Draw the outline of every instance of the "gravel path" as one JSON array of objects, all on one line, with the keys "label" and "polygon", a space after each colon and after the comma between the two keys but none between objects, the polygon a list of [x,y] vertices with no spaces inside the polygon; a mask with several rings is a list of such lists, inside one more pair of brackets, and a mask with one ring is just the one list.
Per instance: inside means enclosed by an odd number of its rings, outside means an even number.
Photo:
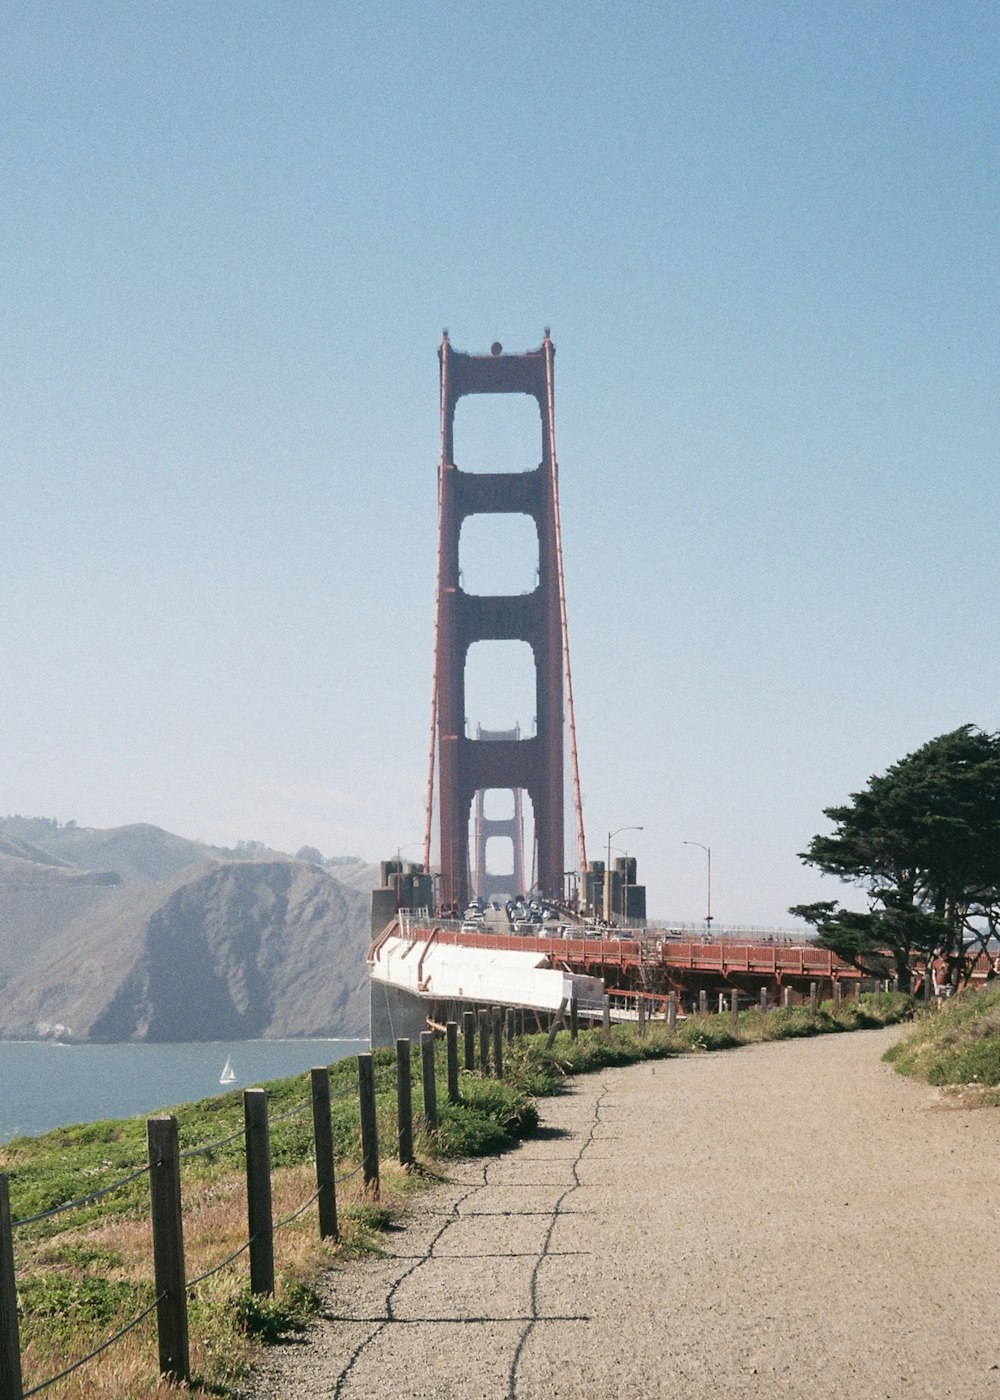
[{"label": "gravel path", "polygon": [[457,1164],[453,1181],[418,1198],[404,1228],[386,1237],[392,1257],[335,1268],[322,1284],[327,1313],[306,1342],[272,1349],[253,1378],[249,1400],[384,1400],[418,1397],[496,1400],[681,1396],[686,1400],[852,1397],[856,1400],[902,1400],[925,1396],[1000,1400],[1000,1153],[1000,1113],[944,1108],[936,1092],[898,1077],[879,1058],[899,1032],[888,1029],[689,1056],[578,1078],[563,1097],[541,1101],[543,1131],[503,1157]]}]

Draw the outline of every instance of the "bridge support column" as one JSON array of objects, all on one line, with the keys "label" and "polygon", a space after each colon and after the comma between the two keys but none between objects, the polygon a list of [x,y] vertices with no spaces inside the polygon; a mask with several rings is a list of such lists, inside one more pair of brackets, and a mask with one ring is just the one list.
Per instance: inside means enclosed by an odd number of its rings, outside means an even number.
[{"label": "bridge support column", "polygon": [[[541,348],[525,354],[504,354],[498,344],[488,356],[454,352],[446,336],[441,345],[441,452],[439,472],[439,544],[435,694],[439,782],[441,903],[462,908],[470,895],[469,830],[472,805],[478,791],[496,788],[527,791],[532,803],[537,862],[537,886],[544,897],[562,898],[564,873],[563,784],[564,633],[558,535],[558,508],[552,403],[554,346],[547,332]],[[470,645],[483,640],[525,641],[531,648],[535,664],[535,735],[517,740],[471,739],[466,732],[465,669]],[[502,473],[462,472],[455,462],[454,421],[457,402],[468,394],[528,394],[539,403],[540,464],[522,464]],[[459,573],[459,539],[463,521],[474,514],[527,514],[537,526],[539,552],[537,586],[530,594],[484,596],[465,593]]]}]

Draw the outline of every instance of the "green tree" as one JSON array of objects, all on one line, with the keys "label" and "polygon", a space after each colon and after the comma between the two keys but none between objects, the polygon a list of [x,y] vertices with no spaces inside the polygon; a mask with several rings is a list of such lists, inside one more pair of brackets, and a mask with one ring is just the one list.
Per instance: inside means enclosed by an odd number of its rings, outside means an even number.
[{"label": "green tree", "polygon": [[1000,737],[967,725],[932,740],[870,780],[864,791],[851,794],[847,805],[824,809],[835,829],[830,834],[814,836],[801,860],[866,891],[870,908],[864,913],[842,909],[836,900],[792,907],[791,912],[816,926],[821,943],[866,972],[876,972],[890,954],[901,986],[908,989],[914,960],[929,957],[938,946],[957,963],[973,949],[985,948],[1000,922]]}]

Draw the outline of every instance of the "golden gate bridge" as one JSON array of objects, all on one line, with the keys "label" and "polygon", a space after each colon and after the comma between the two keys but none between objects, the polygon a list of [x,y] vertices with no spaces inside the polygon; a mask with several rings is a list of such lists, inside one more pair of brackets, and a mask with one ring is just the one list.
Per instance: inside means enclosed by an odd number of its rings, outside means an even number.
[{"label": "golden gate bridge", "polygon": [[[382,862],[380,887],[372,893],[372,1039],[377,1044],[478,1005],[513,1005],[551,1011],[570,995],[585,1005],[607,994],[642,1011],[662,1009],[716,991],[794,1001],[838,992],[843,982],[859,982],[861,973],[810,942],[775,933],[712,929],[710,918],[701,937],[679,928],[650,927],[633,857],[607,861],[588,861],[581,799],[560,520],[554,409],[554,347],[548,327],[538,349],[512,355],[496,341],[485,354],[455,351],[445,330],[440,347],[440,437],[434,658],[423,863]],[[528,395],[538,404],[539,460],[499,471],[464,470],[455,462],[455,414],[461,399],[477,395]],[[534,668],[535,727],[468,731],[466,675],[470,648],[481,642],[518,642],[529,646]],[[486,594],[465,590],[460,563],[461,527],[472,516],[526,515],[538,536],[535,586],[528,593]],[[567,871],[565,853],[565,765],[567,738],[577,866]],[[507,870],[490,869],[490,853],[509,847]],[[530,812],[530,862],[524,848],[526,807]],[[507,799],[506,816],[492,814],[497,796]],[[432,864],[435,810],[437,815],[437,862]]]}]

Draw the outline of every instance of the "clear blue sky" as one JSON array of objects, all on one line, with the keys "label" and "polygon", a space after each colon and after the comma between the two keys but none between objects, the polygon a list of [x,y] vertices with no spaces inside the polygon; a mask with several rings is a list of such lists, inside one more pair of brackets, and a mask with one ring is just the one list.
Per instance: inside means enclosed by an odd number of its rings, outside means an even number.
[{"label": "clear blue sky", "polygon": [[[649,886],[652,912],[692,920],[704,914],[705,857],[685,839],[711,845],[717,920],[781,923],[789,903],[842,893],[796,860],[829,806],[924,740],[965,722],[1000,729],[997,605],[999,6],[995,3],[473,3],[11,2],[0,21],[0,124],[4,642],[0,702],[5,810],[105,826],[143,820],[218,843],[249,839],[377,859],[422,837],[431,666],[438,454],[437,343],[445,325],[457,349],[533,349],[548,324],[557,345],[556,408],[571,642],[586,822],[592,857],[618,826]],[[468,452],[519,450],[517,415],[508,439],[494,421],[468,422]]]}]

